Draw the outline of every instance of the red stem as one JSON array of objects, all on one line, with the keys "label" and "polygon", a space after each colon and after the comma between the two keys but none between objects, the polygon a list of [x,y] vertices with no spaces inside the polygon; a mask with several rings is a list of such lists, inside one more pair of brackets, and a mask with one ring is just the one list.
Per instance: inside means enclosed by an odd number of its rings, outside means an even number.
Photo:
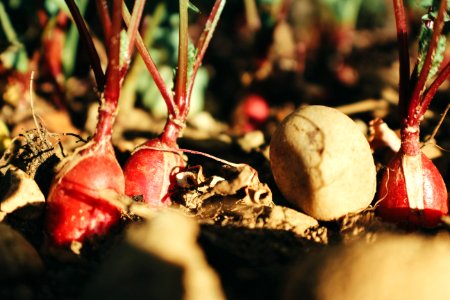
[{"label": "red stem", "polygon": [[419,115],[422,116],[424,115],[431,101],[434,97],[437,92],[438,88],[442,85],[442,83],[450,77],[450,62],[448,62],[427,90],[424,95],[423,98],[419,112]]},{"label": "red stem", "polygon": [[[141,21],[144,7],[146,0],[136,0],[134,5],[132,14],[130,20],[127,33],[128,41],[128,48],[123,56],[123,64],[119,67],[121,67],[121,84],[126,74],[128,69],[131,62],[131,57],[134,51],[135,44],[136,40],[136,36],[138,32],[139,25]],[[122,7],[125,7],[126,5],[125,1],[122,2]]]},{"label": "red stem", "polygon": [[408,105],[407,112],[407,126],[418,126],[423,115],[419,114],[419,107],[421,103],[421,95],[424,89],[432,64],[433,58],[437,45],[440,36],[444,25],[444,13],[447,7],[447,0],[441,0],[438,12],[438,14],[433,26],[433,32],[427,52],[419,77],[413,91]]},{"label": "red stem", "polygon": [[179,5],[180,15],[179,26],[179,35],[178,58],[178,66],[176,74],[175,95],[175,104],[180,108],[179,116],[176,117],[182,117],[184,122],[187,112],[189,108],[186,104],[187,98],[187,87],[188,65],[188,0],[180,0]]},{"label": "red stem", "polygon": [[398,51],[400,68],[399,73],[400,80],[399,81],[399,103],[398,105],[401,111],[402,118],[406,116],[406,111],[405,104],[407,100],[409,95],[410,83],[410,68],[409,55],[408,38],[407,25],[405,17],[405,11],[403,3],[403,0],[393,0],[397,31]]},{"label": "red stem", "polygon": [[105,84],[105,76],[102,69],[100,59],[96,49],[93,42],[92,37],[76,4],[73,0],[65,0],[80,34],[81,41],[87,49],[90,62],[93,70],[97,85],[97,88],[101,91],[103,91]]},{"label": "red stem", "polygon": [[[136,35],[136,46],[144,62],[152,77],[164,100],[167,106],[168,110],[169,116],[176,117],[178,114],[178,109],[174,102],[173,96],[172,95],[167,88],[165,83],[160,74],[155,64],[148,51],[140,34],[138,32]],[[130,14],[125,4],[123,7],[122,16],[124,20],[126,25],[128,26],[130,22]]]},{"label": "red stem", "polygon": [[106,83],[104,95],[104,99],[102,99],[100,104],[98,121],[97,125],[97,129],[93,139],[96,143],[100,143],[104,141],[110,141],[112,134],[112,127],[115,117],[117,111],[118,101],[120,93],[120,81],[121,77],[120,70],[120,32],[122,28],[121,18],[122,4],[122,0],[114,0],[113,5],[112,18],[111,37],[108,43],[108,63]]},{"label": "red stem", "polygon": [[105,37],[105,40],[109,41],[110,40],[111,30],[111,25],[112,27],[111,20],[109,14],[108,5],[106,0],[97,0],[96,2],[97,10],[99,15],[100,21],[102,25]]},{"label": "red stem", "polygon": [[400,132],[401,136],[401,149],[404,154],[411,156],[419,155],[421,151],[420,148],[420,129],[418,125],[416,126],[404,126],[402,127]]},{"label": "red stem", "polygon": [[177,144],[177,140],[179,136],[185,125],[184,122],[181,121],[177,119],[173,119],[169,117],[166,123],[163,131],[161,135],[161,141],[167,145],[172,148],[178,148]]},{"label": "red stem", "polygon": [[[129,65],[131,57],[135,44],[136,36],[142,15],[146,0],[136,0],[134,5],[130,23],[129,24],[127,32],[128,37],[129,41],[129,44],[127,52],[126,62],[127,66]],[[122,4],[125,6],[125,3]]]},{"label": "red stem", "polygon": [[[187,90],[186,107],[190,107],[190,100],[196,76],[201,65],[206,51],[209,45],[210,41],[212,37],[225,4],[226,0],[217,0],[214,5],[206,23],[203,31],[201,35],[197,44],[197,51],[198,51],[189,83],[188,89]],[[184,108],[180,108],[181,111],[187,111],[188,109]]]}]

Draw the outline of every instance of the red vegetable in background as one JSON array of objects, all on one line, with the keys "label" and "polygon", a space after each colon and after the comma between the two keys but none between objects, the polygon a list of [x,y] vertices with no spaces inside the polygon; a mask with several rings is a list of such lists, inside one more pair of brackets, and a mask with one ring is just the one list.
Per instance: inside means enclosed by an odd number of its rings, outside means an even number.
[{"label": "red vegetable in background", "polygon": [[[159,137],[155,138],[136,148],[124,166],[125,184],[125,192],[129,197],[142,196],[144,201],[150,205],[156,207],[170,204],[170,188],[174,180],[175,171],[182,169],[185,165],[178,148],[177,140],[185,126],[189,110],[191,93],[196,75],[212,36],[226,0],[217,0],[214,5],[201,36],[197,44],[195,54],[189,49],[188,30],[188,0],[180,0],[180,26],[178,62],[174,95],[168,91],[158,71],[141,39],[137,38],[137,47],[166,103],[168,110],[168,118],[163,132]],[[127,20],[127,14],[124,19]]]},{"label": "red vegetable in background", "polygon": [[256,94],[251,94],[246,96],[236,109],[234,113],[233,120],[234,126],[238,132],[245,133],[260,129],[268,119],[270,114],[270,107],[265,98]]},{"label": "red vegetable in background", "polygon": [[[111,225],[117,222],[120,216],[120,210],[108,202],[105,193],[124,194],[124,176],[115,156],[111,140],[112,128],[117,110],[120,88],[128,63],[126,61],[123,67],[119,65],[120,57],[120,41],[122,0],[114,0],[112,11],[112,18],[109,25],[104,26],[108,42],[108,64],[106,76],[105,92],[101,99],[97,127],[92,140],[82,147],[72,156],[63,161],[53,182],[47,201],[46,225],[51,241],[58,245],[65,245],[75,241],[81,242],[93,236],[106,234]],[[68,0],[67,3],[78,26],[85,26],[73,0]],[[133,15],[133,24],[139,23],[144,1],[136,1],[136,11]],[[97,69],[96,76],[99,89],[104,89],[101,85],[103,72]],[[88,43],[93,42],[85,35],[83,40]],[[133,46],[130,42],[129,52]],[[95,50],[91,44],[87,46]],[[91,57],[94,61],[98,56]],[[94,69],[97,64],[92,63]],[[81,28],[81,32],[87,28]],[[135,31],[137,26],[133,26]]]},{"label": "red vegetable in background", "polygon": [[436,226],[440,221],[441,216],[448,213],[448,196],[443,178],[432,162],[421,152],[419,140],[419,125],[428,107],[438,88],[450,76],[450,63],[446,64],[428,88],[425,87],[432,65],[438,44],[438,40],[444,27],[444,16],[447,5],[447,0],[441,1],[436,19],[428,24],[433,30],[424,61],[419,74],[419,60],[410,78],[410,75],[406,25],[402,0],[393,0],[396,15],[400,62],[400,91],[399,106],[401,110],[403,122],[401,130],[401,148],[387,167],[379,187],[379,204],[377,208],[378,212],[384,219],[395,222],[430,227]]}]

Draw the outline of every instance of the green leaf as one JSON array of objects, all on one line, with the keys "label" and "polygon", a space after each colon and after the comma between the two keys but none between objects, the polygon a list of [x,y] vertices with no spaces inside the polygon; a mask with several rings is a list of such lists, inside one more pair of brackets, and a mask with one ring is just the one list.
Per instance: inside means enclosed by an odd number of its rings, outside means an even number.
[{"label": "green leaf", "polygon": [[16,33],[13,27],[10,19],[8,15],[2,2],[0,2],[0,24],[6,36],[7,41],[11,44],[2,54],[2,59],[4,64],[8,67],[10,67],[22,72],[27,71],[29,63],[27,52],[23,44],[19,41]]},{"label": "green leaf", "polygon": [[[440,0],[419,0],[418,3],[418,5],[424,8],[431,8],[436,11],[437,11],[440,3]],[[450,2],[448,2],[447,9],[448,11],[450,8]]]},{"label": "green leaf", "polygon": [[[188,82],[191,78],[191,77],[193,69],[196,59],[198,51],[190,39],[189,38],[188,49],[188,67],[187,74]],[[188,84],[189,86],[189,81]]]},{"label": "green leaf", "polygon": [[[427,21],[431,21],[436,19],[440,3],[440,0],[421,0],[419,4],[421,6],[429,10],[426,14],[422,16],[422,21],[426,22]],[[449,17],[448,11],[444,15],[444,21],[446,22],[450,20],[450,15]],[[449,10],[450,10],[450,2],[447,2],[447,11]]]},{"label": "green leaf", "polygon": [[200,13],[200,10],[193,4],[189,1],[188,4],[188,8],[196,13]]},{"label": "green leaf", "polygon": [[127,56],[129,56],[128,51],[129,43],[129,39],[127,33],[127,31],[123,29],[120,34],[120,61],[119,65],[122,66],[126,63],[126,59],[131,59]]},{"label": "green leaf", "polygon": [[363,1],[361,0],[320,0],[321,3],[327,7],[332,14],[336,21],[342,24],[347,24],[352,26],[356,25],[357,18]]},{"label": "green leaf", "polygon": [[[419,37],[418,62],[418,75],[422,69],[423,65],[429,46],[433,30],[434,29],[429,27],[425,25],[422,25]],[[427,80],[433,77],[437,72],[444,58],[444,54],[446,45],[446,35],[441,34],[438,41],[437,46],[432,58],[432,65],[430,71],[428,75]]]}]

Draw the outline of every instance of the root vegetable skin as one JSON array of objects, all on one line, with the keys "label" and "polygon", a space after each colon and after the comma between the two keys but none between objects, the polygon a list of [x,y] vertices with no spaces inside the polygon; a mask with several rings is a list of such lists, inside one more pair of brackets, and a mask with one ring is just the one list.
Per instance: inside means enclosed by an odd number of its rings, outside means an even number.
[{"label": "root vegetable skin", "polygon": [[164,142],[160,138],[156,138],[147,142],[136,150],[124,166],[125,182],[125,193],[128,195],[141,195],[146,203],[153,207],[165,206],[170,204],[170,191],[174,180],[175,172],[183,168],[185,164],[180,155],[169,151],[179,149],[175,143],[170,145]]},{"label": "root vegetable skin", "polygon": [[106,200],[102,191],[111,190],[118,194],[124,194],[124,177],[120,166],[115,157],[112,145],[110,143],[101,147],[90,146],[65,164],[59,172],[59,174],[51,188],[47,202],[47,208],[46,225],[52,241],[57,245],[65,245],[75,241],[83,242],[86,238],[105,235],[111,226],[116,223],[120,217],[120,211]]},{"label": "root vegetable skin", "polygon": [[423,209],[412,209],[408,199],[404,173],[402,167],[402,158],[406,155],[400,152],[393,158],[383,176],[380,184],[379,193],[380,203],[378,207],[378,211],[383,217],[386,220],[399,223],[414,224],[421,224],[426,227],[435,227],[440,221],[441,216],[448,213],[447,192],[445,184],[439,172],[433,163],[424,154],[420,154],[422,164],[423,176]]}]

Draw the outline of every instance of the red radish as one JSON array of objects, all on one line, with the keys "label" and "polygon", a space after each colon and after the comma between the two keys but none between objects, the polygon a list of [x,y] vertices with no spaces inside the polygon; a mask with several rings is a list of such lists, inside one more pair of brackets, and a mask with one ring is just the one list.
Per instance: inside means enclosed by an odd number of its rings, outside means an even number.
[{"label": "red radish", "polygon": [[433,31],[424,62],[418,75],[420,58],[410,79],[409,60],[406,25],[402,0],[394,0],[399,45],[400,65],[400,92],[399,105],[402,110],[401,147],[399,151],[388,165],[379,187],[379,204],[377,208],[379,214],[386,220],[409,225],[415,225],[427,227],[433,227],[439,224],[441,216],[448,213],[448,195],[442,176],[432,162],[421,152],[419,140],[419,124],[438,88],[450,76],[450,63],[446,64],[428,88],[425,85],[431,70],[438,43],[444,24],[444,16],[447,5],[447,0],[441,1],[436,20],[428,24],[432,27]]},{"label": "red radish", "polygon": [[266,100],[262,97],[256,94],[251,94],[246,96],[242,102],[235,111],[234,116],[235,127],[241,132],[246,133],[255,130],[260,129],[261,127],[268,118],[270,114],[270,109],[269,105]]},{"label": "red radish", "polygon": [[[226,0],[216,0],[194,53],[189,49],[188,30],[188,10],[189,0],[180,0],[179,56],[174,95],[168,91],[153,61],[139,36],[137,40],[137,47],[165,101],[168,109],[168,118],[163,133],[158,137],[136,148],[124,166],[125,182],[125,192],[129,197],[142,196],[143,201],[154,207],[170,205],[170,188],[175,183],[174,173],[185,166],[178,148],[177,140],[185,126],[189,110],[191,93],[195,78],[224,6]],[[129,18],[125,13],[125,21]]]},{"label": "red radish", "polygon": [[[108,201],[105,194],[111,195],[111,192],[118,194],[124,194],[124,176],[115,156],[111,140],[112,128],[117,110],[120,88],[124,73],[119,65],[122,0],[115,0],[113,4],[112,20],[108,45],[108,65],[106,75],[105,91],[100,104],[97,128],[92,140],[70,157],[61,163],[57,174],[52,184],[47,201],[46,225],[51,241],[57,245],[66,245],[75,241],[81,242],[93,236],[105,234],[112,225],[117,222],[120,216],[120,211]],[[83,21],[73,0],[67,2],[76,21]],[[133,22],[139,22],[139,18],[135,17]]]},{"label": "red radish", "polygon": [[[170,204],[170,190],[174,181],[175,172],[186,165],[178,153],[169,152],[178,149],[176,141],[177,136],[170,138],[163,136],[150,140],[143,145],[139,146],[128,160],[124,168],[125,180],[125,193],[130,196],[142,195],[145,202],[152,206],[166,205]],[[178,134],[179,130],[173,130],[173,132]],[[169,128],[176,125],[171,124]]]}]

